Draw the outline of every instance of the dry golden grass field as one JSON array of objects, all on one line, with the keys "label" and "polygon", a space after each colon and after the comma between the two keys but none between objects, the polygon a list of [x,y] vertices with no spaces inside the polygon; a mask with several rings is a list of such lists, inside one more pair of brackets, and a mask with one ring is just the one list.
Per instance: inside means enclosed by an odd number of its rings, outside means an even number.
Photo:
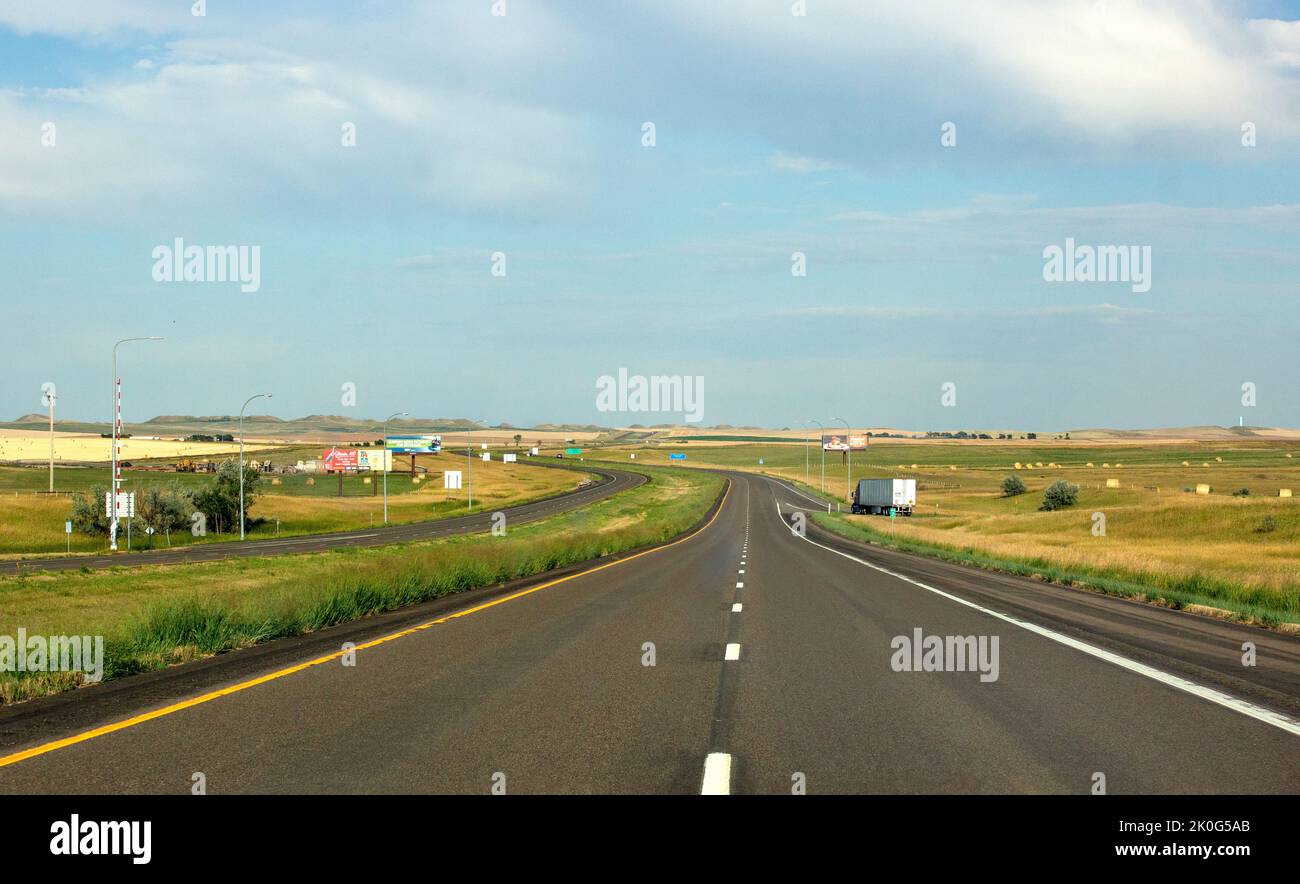
[{"label": "dry golden grass field", "polygon": [[[1160,589],[1177,587],[1227,604],[1260,605],[1291,621],[1300,621],[1300,443],[1292,441],[1194,442],[1171,440],[1156,444],[1137,445],[1042,442],[1035,446],[983,442],[874,445],[853,457],[853,478],[910,477],[918,480],[918,510],[912,518],[845,515],[843,520],[887,537],[1024,563],[1048,565],[1083,575],[1109,575]],[[669,452],[686,453],[685,465],[751,470],[780,476],[818,492],[821,488],[821,451],[815,444],[808,451],[806,472],[804,445],[698,443],[603,452],[611,460],[625,459],[635,449],[638,464],[667,464]],[[1080,486],[1076,505],[1056,512],[1039,511],[1045,488],[1058,479]],[[845,502],[847,471],[840,454],[826,454],[826,497]],[[1028,491],[1008,498],[1000,490],[1004,477],[1019,476]],[[1097,512],[1104,516],[1105,536],[1094,533]],[[1209,485],[1210,494],[1196,494],[1197,485]],[[1279,497],[1281,489],[1292,489],[1294,497]]]}]

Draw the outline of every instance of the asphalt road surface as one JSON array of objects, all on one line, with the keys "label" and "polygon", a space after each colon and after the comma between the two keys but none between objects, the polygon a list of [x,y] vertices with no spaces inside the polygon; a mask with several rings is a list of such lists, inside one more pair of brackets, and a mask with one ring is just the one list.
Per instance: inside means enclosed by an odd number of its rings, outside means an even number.
[{"label": "asphalt road surface", "polygon": [[[401,525],[274,539],[221,542],[139,552],[57,558],[46,557],[0,562],[0,575],[46,571],[203,562],[245,557],[261,557],[349,548],[370,547],[489,530],[493,510],[485,509],[473,514]],[[500,509],[506,516],[508,524],[521,524],[551,515],[576,509],[646,482],[643,474],[585,465],[564,467],[544,462],[532,462],[529,466],[577,469],[593,474],[598,478],[588,486],[519,505]]]},{"label": "asphalt road surface", "polygon": [[[16,707],[0,713],[0,792],[187,792],[200,771],[210,793],[344,792],[525,793],[874,793],[1091,793],[1102,780],[1107,793],[1297,793],[1300,787],[1300,643],[1292,637],[830,539],[810,525],[804,537],[791,529],[792,514],[818,505],[767,477],[730,473],[731,487],[711,523],[675,544],[567,577],[485,593],[279,645]],[[996,671],[928,671],[898,671],[898,642],[921,636],[997,638]],[[336,652],[349,639],[360,645],[352,667]],[[1257,665],[1242,666],[1242,642],[1256,643]]]}]

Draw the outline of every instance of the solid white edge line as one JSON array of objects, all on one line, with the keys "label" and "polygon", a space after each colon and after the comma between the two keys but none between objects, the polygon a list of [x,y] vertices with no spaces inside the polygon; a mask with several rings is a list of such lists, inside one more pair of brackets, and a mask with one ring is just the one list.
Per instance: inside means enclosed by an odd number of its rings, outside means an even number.
[{"label": "solid white edge line", "polygon": [[724,659],[727,661],[738,661],[740,656],[741,646],[739,643],[728,643],[726,646]]},{"label": "solid white edge line", "polygon": [[733,604],[731,609],[732,613],[741,613],[743,610],[743,603],[738,602]]},{"label": "solid white edge line", "polygon": [[[1300,737],[1300,723],[1284,715],[1163,671],[1015,617],[1001,613],[933,587],[907,576],[819,543],[792,531],[791,533],[816,546],[953,601],[1125,669],[1278,728]],[[777,518],[781,518],[779,502]]]},{"label": "solid white edge line", "polygon": [[744,585],[743,582],[737,582],[735,588],[743,588]]},{"label": "solid white edge line", "polygon": [[730,795],[730,787],[731,755],[727,753],[713,752],[706,757],[701,791],[700,795]]}]

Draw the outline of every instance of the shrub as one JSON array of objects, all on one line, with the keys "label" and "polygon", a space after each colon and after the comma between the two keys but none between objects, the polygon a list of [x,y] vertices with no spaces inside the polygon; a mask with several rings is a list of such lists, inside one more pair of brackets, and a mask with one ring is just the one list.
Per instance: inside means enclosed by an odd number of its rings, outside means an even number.
[{"label": "shrub", "polygon": [[1054,481],[1046,490],[1040,510],[1051,511],[1071,506],[1076,503],[1079,490],[1079,486],[1062,480]]},{"label": "shrub", "polygon": [[1012,475],[1005,478],[1001,485],[1003,496],[1008,497],[1024,494],[1027,490],[1025,485],[1019,477]]},{"label": "shrub", "polygon": [[1239,489],[1232,492],[1233,496],[1240,497],[1244,497],[1249,496],[1250,492],[1249,488],[1244,487]]},{"label": "shrub", "polygon": [[1263,518],[1253,531],[1256,533],[1270,533],[1277,530],[1277,520],[1271,515]]},{"label": "shrub", "polygon": [[77,530],[90,535],[109,535],[109,519],[105,511],[105,495],[109,492],[106,486],[95,486],[88,492],[78,492],[71,497],[72,510],[71,518]]}]

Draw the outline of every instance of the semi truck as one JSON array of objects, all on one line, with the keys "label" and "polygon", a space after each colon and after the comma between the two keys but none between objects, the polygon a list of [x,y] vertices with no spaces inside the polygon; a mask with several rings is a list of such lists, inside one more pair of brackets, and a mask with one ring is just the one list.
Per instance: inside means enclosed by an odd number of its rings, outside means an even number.
[{"label": "semi truck", "polygon": [[916,502],[916,479],[860,479],[853,494],[852,509],[853,514],[888,514],[892,511],[900,515],[911,516]]}]

